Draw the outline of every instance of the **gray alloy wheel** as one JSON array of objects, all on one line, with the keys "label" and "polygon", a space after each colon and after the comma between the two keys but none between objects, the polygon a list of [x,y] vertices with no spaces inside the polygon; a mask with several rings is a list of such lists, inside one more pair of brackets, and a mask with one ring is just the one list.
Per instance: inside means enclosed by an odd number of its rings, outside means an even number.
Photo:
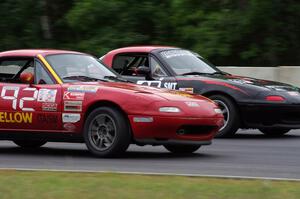
[{"label": "gray alloy wheel", "polygon": [[96,149],[99,151],[104,151],[110,148],[110,146],[114,143],[116,135],[116,125],[113,119],[107,114],[99,114],[98,116],[93,119],[89,127],[89,138],[90,142],[94,147]]}]

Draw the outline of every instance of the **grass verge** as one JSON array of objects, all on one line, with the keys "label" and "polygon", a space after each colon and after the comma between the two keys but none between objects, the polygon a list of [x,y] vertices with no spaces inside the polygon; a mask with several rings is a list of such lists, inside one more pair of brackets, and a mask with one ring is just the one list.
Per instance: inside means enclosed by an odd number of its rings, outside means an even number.
[{"label": "grass verge", "polygon": [[145,199],[150,198],[152,199],[157,198],[171,199],[182,198],[221,199],[226,198],[235,199],[272,198],[276,199],[283,198],[296,199],[300,198],[300,182],[261,180],[247,180],[225,179],[194,177],[168,176],[133,175],[106,173],[80,173],[58,172],[0,171],[0,199],[37,198],[49,199],[56,198],[72,199],[79,198],[83,199],[102,198],[141,198]]}]

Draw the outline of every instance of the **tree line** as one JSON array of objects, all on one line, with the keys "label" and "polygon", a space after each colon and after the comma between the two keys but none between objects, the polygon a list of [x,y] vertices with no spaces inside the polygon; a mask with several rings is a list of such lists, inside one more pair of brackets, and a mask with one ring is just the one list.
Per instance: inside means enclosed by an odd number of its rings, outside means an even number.
[{"label": "tree line", "polygon": [[237,65],[244,66],[248,65],[263,66],[292,65],[300,65],[300,1],[296,0],[211,0],[207,1],[193,0],[145,0],[141,1],[133,0],[38,0],[1,0],[0,5],[0,51],[24,48],[54,48],[78,50],[93,54],[99,57],[111,49],[127,46],[148,44],[177,46],[193,50],[212,61],[215,65]]}]

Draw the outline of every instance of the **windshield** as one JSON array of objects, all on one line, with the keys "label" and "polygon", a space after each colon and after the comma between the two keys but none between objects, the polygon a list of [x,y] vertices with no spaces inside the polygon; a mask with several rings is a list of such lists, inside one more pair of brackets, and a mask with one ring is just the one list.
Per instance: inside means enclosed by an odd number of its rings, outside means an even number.
[{"label": "windshield", "polygon": [[59,54],[55,55],[50,55],[46,57],[47,60],[56,72],[64,82],[83,81],[93,81],[102,80],[106,79],[106,81],[112,81],[112,79],[117,78],[117,75],[102,64],[95,58],[91,56],[87,55],[77,54]]},{"label": "windshield", "polygon": [[173,50],[168,50],[160,52],[160,55],[165,62],[170,66],[177,75],[194,74],[198,74],[196,73],[203,74],[212,74],[216,73],[221,72],[221,71],[198,55],[197,54],[187,50],[177,49],[171,49]]}]

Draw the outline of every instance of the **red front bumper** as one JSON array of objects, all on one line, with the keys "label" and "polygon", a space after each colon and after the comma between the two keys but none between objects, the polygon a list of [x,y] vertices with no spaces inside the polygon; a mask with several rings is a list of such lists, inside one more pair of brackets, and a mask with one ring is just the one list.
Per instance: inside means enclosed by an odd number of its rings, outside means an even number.
[{"label": "red front bumper", "polygon": [[[129,115],[130,122],[134,139],[139,141],[144,140],[153,140],[153,142],[158,141],[156,142],[164,143],[164,141],[173,140],[183,142],[183,141],[190,142],[194,144],[200,143],[206,143],[202,141],[211,141],[214,137],[223,123],[223,117],[207,118],[190,118],[186,117],[156,116],[147,116],[133,115]],[[141,122],[137,122],[137,118],[144,118],[147,120]]]}]

